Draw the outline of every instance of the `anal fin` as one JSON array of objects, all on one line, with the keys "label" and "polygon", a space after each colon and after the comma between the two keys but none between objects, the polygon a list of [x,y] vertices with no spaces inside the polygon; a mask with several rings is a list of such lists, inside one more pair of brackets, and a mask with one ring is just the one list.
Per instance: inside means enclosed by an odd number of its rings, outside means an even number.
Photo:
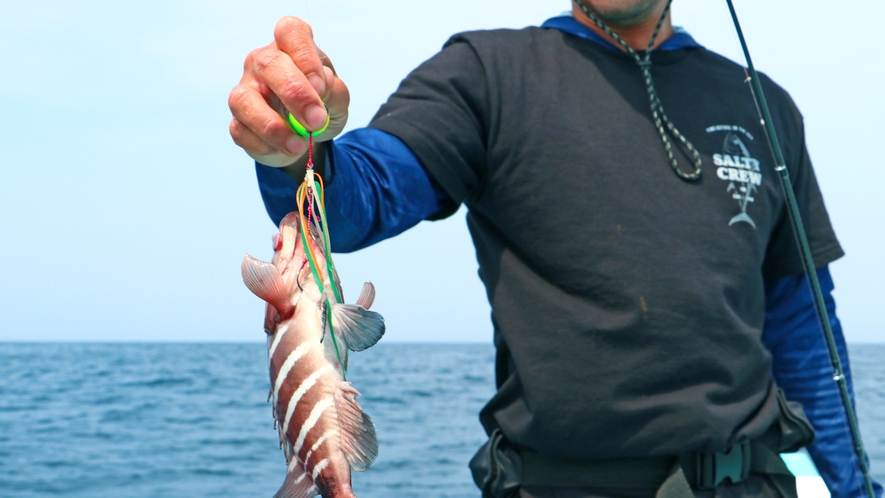
[{"label": "anal fin", "polygon": [[293,455],[286,477],[282,486],[272,498],[311,498],[319,494],[313,480],[303,467],[297,460]]}]

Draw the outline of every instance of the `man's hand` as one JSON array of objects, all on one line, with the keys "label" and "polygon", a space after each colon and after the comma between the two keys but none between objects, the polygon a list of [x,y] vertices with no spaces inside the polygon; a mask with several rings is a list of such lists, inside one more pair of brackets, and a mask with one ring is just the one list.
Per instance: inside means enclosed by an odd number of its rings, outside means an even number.
[{"label": "man's hand", "polygon": [[346,85],[338,78],[328,57],[314,44],[311,26],[296,17],[285,17],[277,23],[274,32],[274,42],[249,54],[244,62],[244,74],[240,82],[229,94],[229,104],[233,117],[229,129],[234,142],[245,150],[249,156],[263,164],[279,167],[291,165],[304,155],[307,149],[307,139],[292,132],[286,121],[286,112],[290,113],[309,130],[320,130],[326,122],[327,110],[330,117],[329,127],[314,140],[329,140],[339,134],[346,124],[349,95]]}]

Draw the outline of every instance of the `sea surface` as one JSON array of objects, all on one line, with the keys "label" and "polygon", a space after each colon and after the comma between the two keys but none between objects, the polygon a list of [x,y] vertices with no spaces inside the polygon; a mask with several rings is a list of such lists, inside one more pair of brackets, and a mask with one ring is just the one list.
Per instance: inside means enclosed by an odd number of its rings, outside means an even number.
[{"label": "sea surface", "polygon": [[[0,343],[0,497],[271,497],[282,483],[286,469],[267,399],[269,385],[264,344],[192,344]],[[493,349],[490,345],[382,344],[352,356],[349,377],[363,394],[358,400],[375,421],[380,442],[380,456],[369,472],[354,474],[354,488],[360,498],[391,497],[478,497],[466,463],[485,438],[476,414],[493,391]],[[860,420],[874,476],[885,482],[885,345],[851,345],[850,350]]]}]

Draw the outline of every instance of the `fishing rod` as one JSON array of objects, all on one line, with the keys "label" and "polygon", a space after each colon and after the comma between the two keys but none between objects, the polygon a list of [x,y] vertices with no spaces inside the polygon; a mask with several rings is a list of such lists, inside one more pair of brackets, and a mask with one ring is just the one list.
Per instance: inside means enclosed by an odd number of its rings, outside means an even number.
[{"label": "fishing rod", "polygon": [[810,247],[783,154],[775,131],[770,113],[758,75],[754,67],[732,0],[726,0],[748,67],[748,76],[752,85],[753,97],[760,113],[765,132],[776,161],[776,170],[779,174],[783,193],[787,201],[788,212],[800,250],[800,255],[804,269],[810,281],[818,317],[821,323],[833,369],[833,380],[838,384],[844,409],[847,416],[850,430],[854,443],[854,448],[860,464],[867,496],[871,498],[876,498],[873,488],[866,457],[848,387],[821,289],[812,257]]}]

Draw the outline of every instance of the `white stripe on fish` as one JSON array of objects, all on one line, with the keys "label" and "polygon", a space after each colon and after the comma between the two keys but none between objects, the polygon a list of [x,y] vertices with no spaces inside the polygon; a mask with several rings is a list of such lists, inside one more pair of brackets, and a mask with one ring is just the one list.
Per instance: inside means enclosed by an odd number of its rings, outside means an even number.
[{"label": "white stripe on fish", "polygon": [[314,469],[311,474],[312,478],[315,480],[318,474],[327,466],[329,462],[328,458],[321,460]]},{"label": "white stripe on fish", "polygon": [[293,394],[288,403],[283,425],[284,430],[287,431],[296,407],[303,395],[315,385],[320,376],[324,374],[330,367],[329,365],[325,365],[316,371],[303,381],[296,391]]},{"label": "white stripe on fish", "polygon": [[330,437],[336,436],[340,435],[339,431],[335,430],[331,430],[324,433],[313,445],[305,456],[304,459],[305,462],[309,462],[312,455],[317,448]]},{"label": "white stripe on fish", "polygon": [[282,338],[288,330],[289,326],[287,324],[280,326],[273,336],[273,340],[270,346],[268,353],[268,361],[270,361],[278,345]]},{"label": "white stripe on fish", "polygon": [[297,454],[300,450],[307,435],[316,424],[323,412],[334,404],[334,401],[331,397],[323,399],[314,406],[309,416],[300,429],[298,433],[298,436],[294,444],[294,452]]},{"label": "white stripe on fish", "polygon": [[279,372],[278,372],[274,386],[274,400],[279,399],[279,392],[290,371],[297,361],[309,351],[310,345],[307,343],[303,343],[288,355]]}]

